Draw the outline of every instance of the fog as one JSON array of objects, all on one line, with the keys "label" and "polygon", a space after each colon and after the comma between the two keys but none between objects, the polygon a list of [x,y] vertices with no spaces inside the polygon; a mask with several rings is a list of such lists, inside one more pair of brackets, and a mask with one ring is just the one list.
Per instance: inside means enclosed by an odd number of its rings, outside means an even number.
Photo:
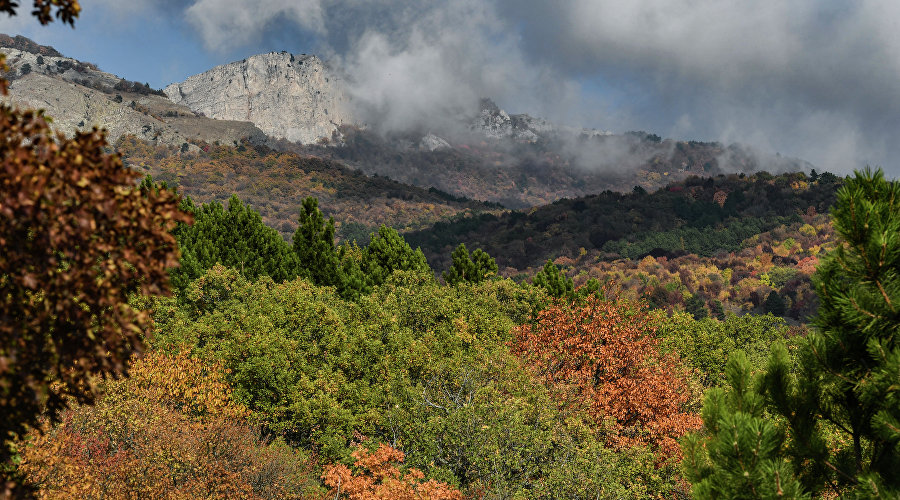
[{"label": "fog", "polygon": [[746,143],[767,152],[800,157],[832,172],[845,173],[864,164],[882,165],[893,175],[900,174],[899,147],[893,136],[900,127],[900,93],[895,90],[900,79],[900,2],[881,0],[760,0],[752,3],[733,0],[572,0],[565,2],[542,0],[261,0],[254,2],[226,0],[135,0],[131,2],[85,0],[85,9],[102,8],[123,16],[165,16],[206,53],[223,63],[258,52],[276,40],[284,51],[316,53],[344,72],[360,114],[370,124],[390,132],[412,128],[440,129],[476,107],[479,97],[490,97],[510,113],[529,113],[559,123],[617,131],[644,130],[669,138]]}]

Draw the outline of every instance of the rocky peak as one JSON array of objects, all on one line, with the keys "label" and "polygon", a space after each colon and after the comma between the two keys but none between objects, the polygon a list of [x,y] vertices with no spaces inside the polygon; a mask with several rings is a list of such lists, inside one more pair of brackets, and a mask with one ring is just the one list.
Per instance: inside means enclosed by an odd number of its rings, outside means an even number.
[{"label": "rocky peak", "polygon": [[493,139],[511,139],[517,141],[534,142],[552,135],[584,136],[589,137],[610,135],[610,132],[593,129],[582,129],[557,125],[541,118],[533,117],[527,114],[509,114],[498,106],[492,99],[482,98],[479,104],[480,108],[479,113],[469,122],[469,129]]},{"label": "rocky peak", "polygon": [[310,55],[297,55],[286,52],[271,52],[250,57],[241,61],[225,64],[166,87],[164,91],[171,100],[209,118],[250,121],[270,136],[305,143],[314,143],[324,138],[329,140],[340,125],[354,125],[342,80],[317,57]]},{"label": "rocky peak", "polygon": [[70,136],[79,130],[89,130],[95,127],[106,129],[108,141],[115,143],[121,136],[132,135],[151,142],[181,146],[190,141],[233,143],[246,139],[256,142],[266,141],[265,135],[249,122],[219,121],[199,117],[186,107],[174,104],[159,92],[144,84],[129,81],[98,69],[96,65],[61,56],[51,49],[37,44],[24,37],[0,37],[0,52],[6,55],[9,70],[4,75],[10,82],[9,95],[4,100],[18,106],[45,110],[54,128]]}]

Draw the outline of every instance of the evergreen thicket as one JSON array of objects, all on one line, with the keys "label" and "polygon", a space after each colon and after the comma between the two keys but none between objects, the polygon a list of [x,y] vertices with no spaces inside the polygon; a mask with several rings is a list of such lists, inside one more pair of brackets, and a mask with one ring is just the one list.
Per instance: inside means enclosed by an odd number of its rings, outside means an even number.
[{"label": "evergreen thicket", "polygon": [[452,252],[452,266],[442,276],[445,281],[448,285],[454,285],[462,282],[475,283],[479,283],[497,274],[498,267],[494,259],[481,249],[477,249],[470,255],[464,243],[460,245]]},{"label": "evergreen thicket", "polygon": [[184,289],[190,281],[198,278],[217,263],[237,269],[246,277],[253,278],[264,275],[280,282],[301,275],[307,275],[308,271],[302,267],[300,258],[278,232],[263,223],[259,213],[243,203],[236,196],[232,196],[226,207],[216,201],[196,207],[191,203],[188,208],[194,215],[194,224],[181,226],[175,232],[182,255],[180,266],[171,271],[172,281],[176,289]]}]

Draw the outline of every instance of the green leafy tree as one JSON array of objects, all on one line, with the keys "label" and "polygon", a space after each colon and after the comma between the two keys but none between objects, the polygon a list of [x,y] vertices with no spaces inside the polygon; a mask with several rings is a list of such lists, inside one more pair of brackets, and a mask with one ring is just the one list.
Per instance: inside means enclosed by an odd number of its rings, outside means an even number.
[{"label": "green leafy tree", "polygon": [[570,299],[574,296],[574,284],[572,279],[565,275],[565,273],[556,266],[549,258],[542,270],[537,273],[533,279],[533,285],[544,288],[551,297]]},{"label": "green leafy tree", "polygon": [[292,279],[302,273],[298,256],[293,252],[290,245],[273,229],[264,224],[259,213],[241,202],[236,196],[231,196],[227,208],[215,201],[194,209],[194,224],[181,226],[175,232],[182,254],[180,267],[171,271],[173,285],[181,290],[191,281],[199,277],[217,263],[237,269],[245,276],[251,279],[261,275],[267,275],[277,282]]},{"label": "green leafy tree", "polygon": [[452,253],[452,265],[450,269],[442,275],[447,284],[452,285],[463,282],[475,283],[479,283],[487,279],[491,276],[495,276],[498,270],[497,262],[480,248],[475,250],[470,256],[465,244],[461,243]]},{"label": "green leafy tree", "polygon": [[676,353],[684,363],[695,370],[700,382],[707,387],[722,385],[725,381],[724,374],[729,355],[739,349],[745,353],[754,371],[761,371],[766,368],[772,344],[779,341],[797,343],[797,339],[788,337],[789,328],[784,319],[769,314],[765,315],[748,314],[741,316],[728,313],[723,321],[709,317],[699,320],[694,319],[690,314],[678,312],[670,316],[662,315],[658,322],[658,335],[661,340],[661,346],[665,351]]}]

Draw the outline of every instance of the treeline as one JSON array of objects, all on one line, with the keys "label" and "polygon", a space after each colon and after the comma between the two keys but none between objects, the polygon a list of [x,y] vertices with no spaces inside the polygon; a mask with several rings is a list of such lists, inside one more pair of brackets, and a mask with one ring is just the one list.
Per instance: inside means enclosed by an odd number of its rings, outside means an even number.
[{"label": "treeline", "polygon": [[673,257],[692,253],[709,258],[720,252],[735,252],[742,249],[745,240],[757,234],[801,220],[800,215],[808,212],[827,213],[841,180],[830,174],[812,177],[801,173],[773,176],[762,172],[751,176],[733,175],[707,178],[693,177],[650,194],[639,188],[628,194],[607,191],[598,195],[557,201],[550,205],[498,215],[459,216],[455,221],[435,223],[433,227],[408,234],[407,238],[414,246],[420,246],[432,265],[439,268],[446,264],[451,249],[460,242],[479,247],[496,257],[501,268],[523,269],[536,266],[549,258],[575,258],[586,251],[599,250],[603,259],[629,258],[638,259],[647,255]]}]

